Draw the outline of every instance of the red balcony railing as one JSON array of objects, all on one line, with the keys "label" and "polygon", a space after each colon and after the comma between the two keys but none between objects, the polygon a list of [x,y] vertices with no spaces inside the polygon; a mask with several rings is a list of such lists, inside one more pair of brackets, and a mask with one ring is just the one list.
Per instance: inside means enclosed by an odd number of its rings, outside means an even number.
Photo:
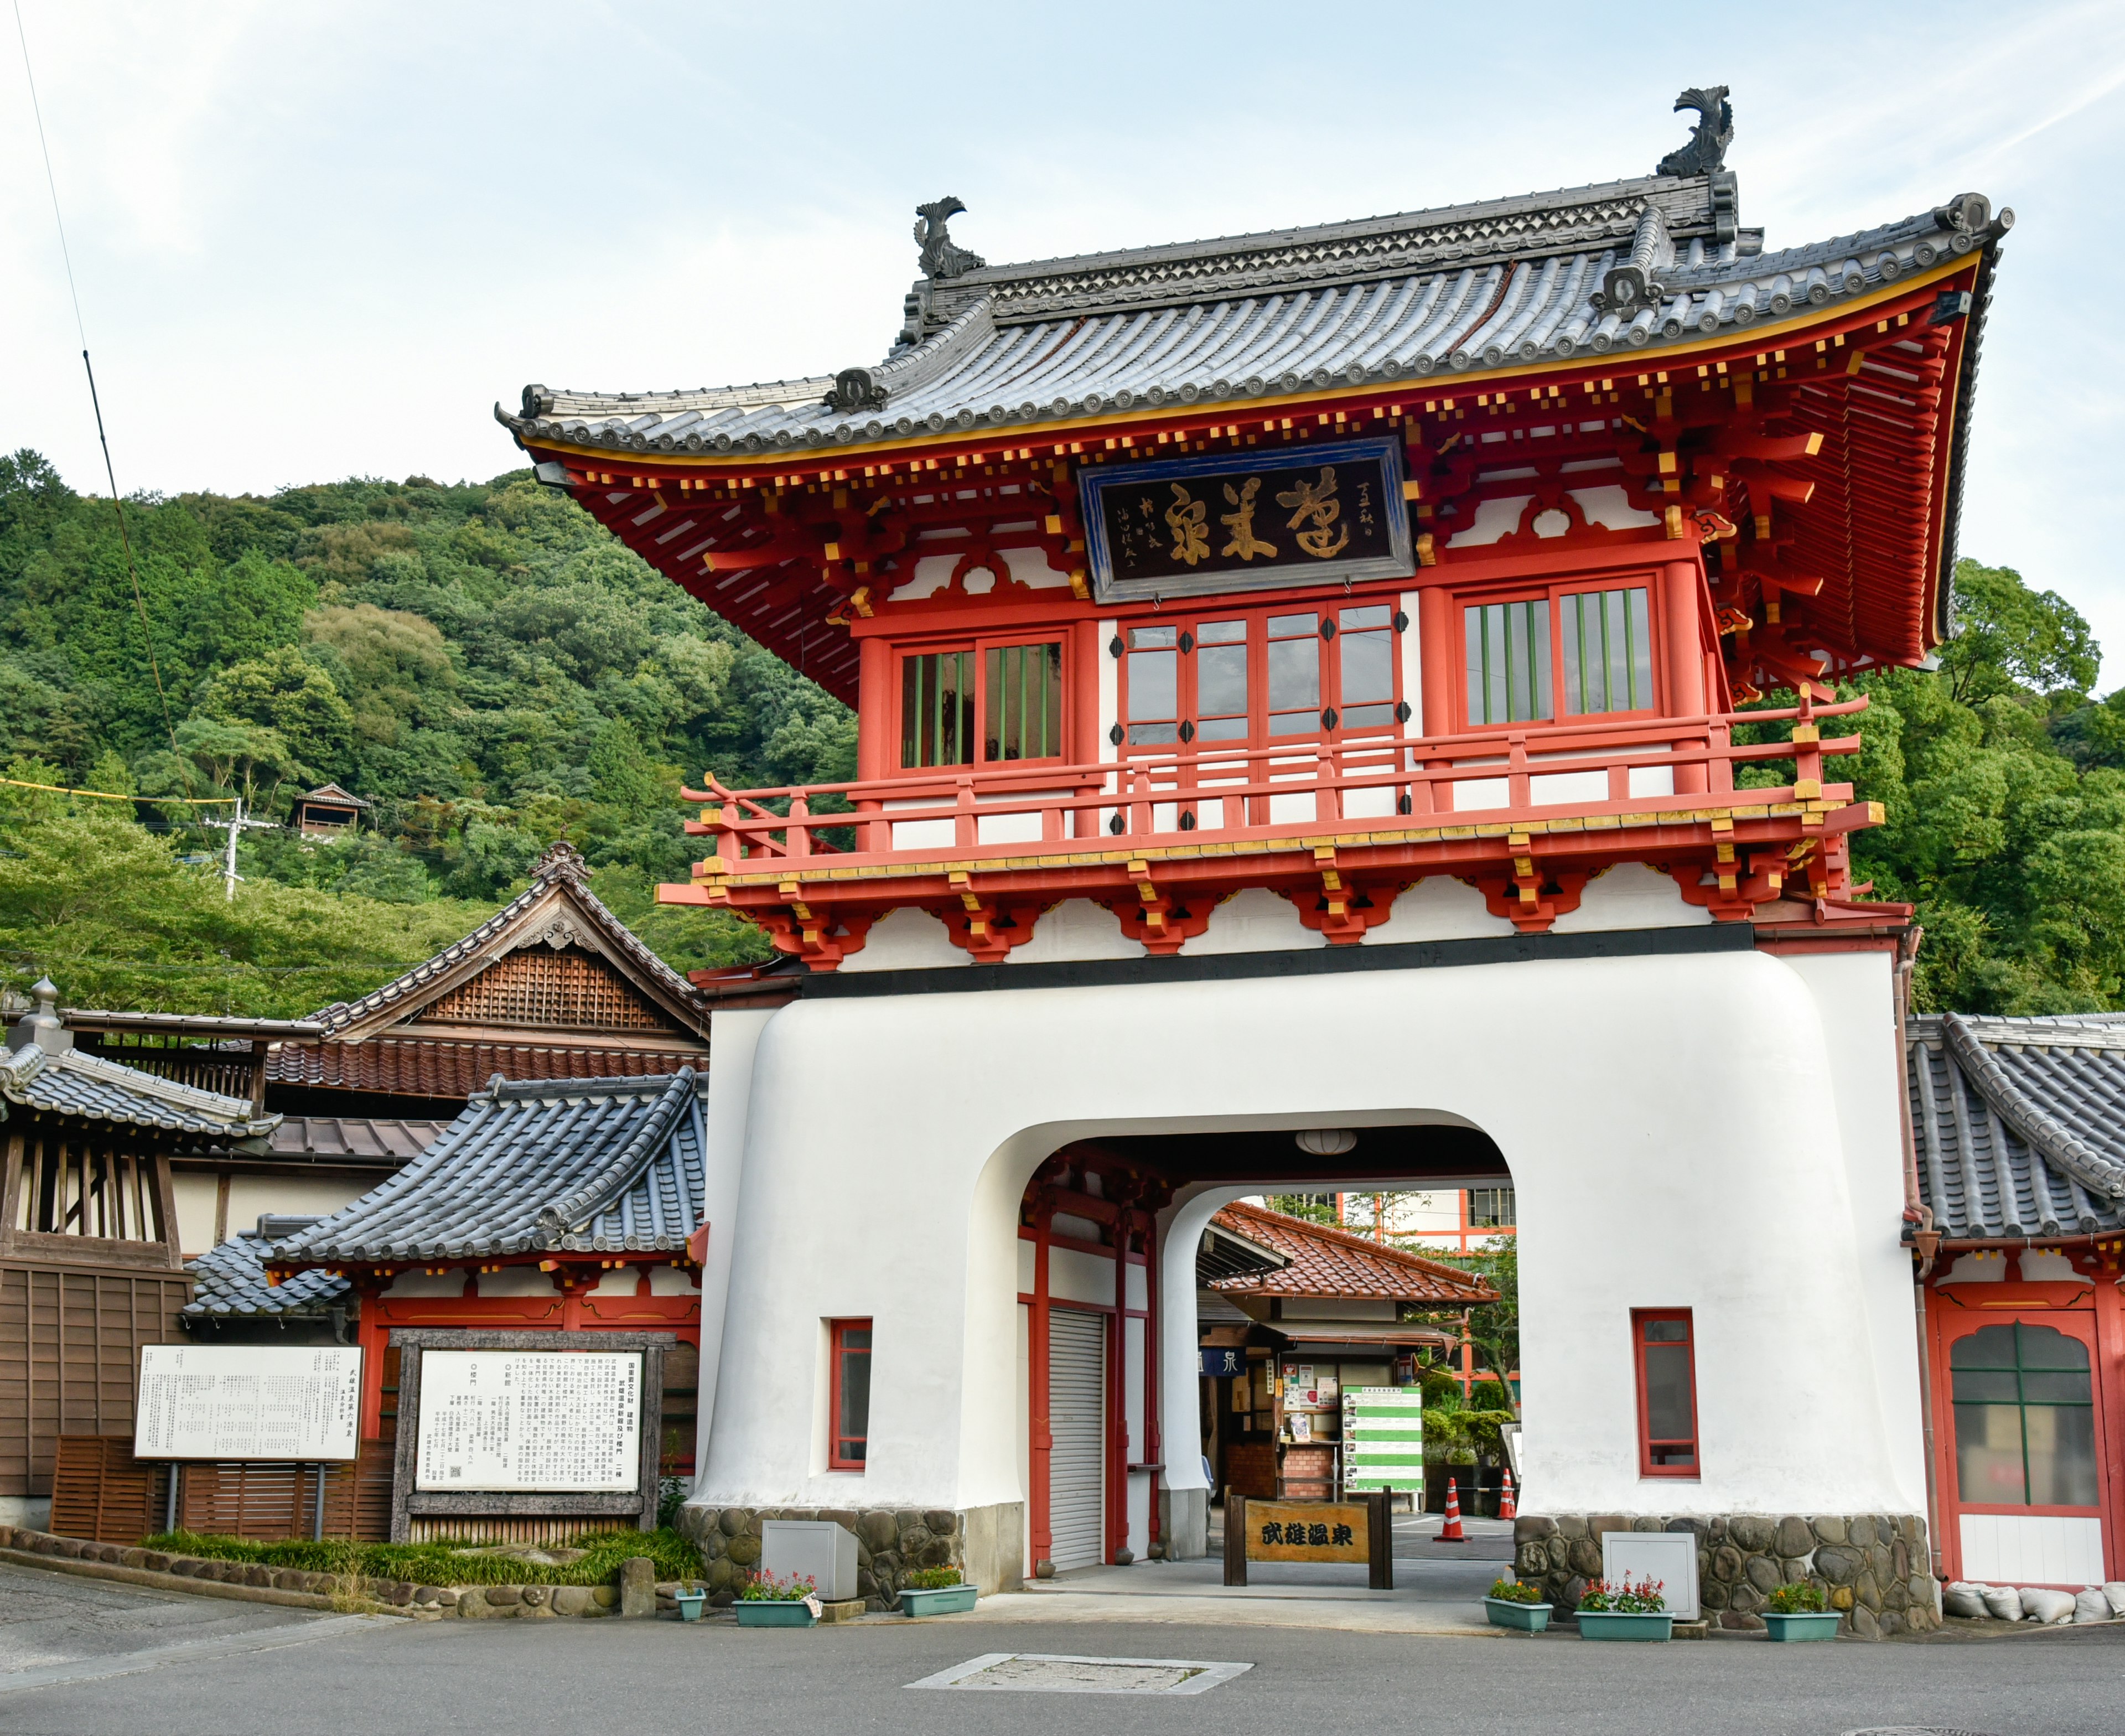
[{"label": "red balcony railing", "polygon": [[[1434,738],[1385,737],[1251,747],[1209,743],[1095,764],[1047,762],[915,771],[883,780],[736,792],[714,781],[684,797],[710,805],[688,831],[714,837],[723,874],[826,855],[841,869],[936,858],[1000,857],[1111,847],[1120,841],[1209,845],[1423,824],[1483,825],[1675,812],[1850,800],[1850,785],[1823,785],[1822,758],[1859,751],[1859,735],[1822,739],[1817,720],[1863,710],[1864,700],[1736,714],[1533,724]],[[1735,787],[1737,766],[1793,760],[1794,780],[1783,787]],[[1792,721],[1792,740],[1736,745],[1736,726]],[[836,845],[828,833],[852,836],[853,847]],[[817,812],[827,797],[846,805]]]}]

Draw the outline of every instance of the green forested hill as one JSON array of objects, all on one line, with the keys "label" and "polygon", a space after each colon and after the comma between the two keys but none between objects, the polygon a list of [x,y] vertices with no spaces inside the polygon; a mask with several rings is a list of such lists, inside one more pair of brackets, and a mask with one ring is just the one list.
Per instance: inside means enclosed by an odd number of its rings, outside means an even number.
[{"label": "green forested hill", "polygon": [[[247,838],[234,903],[208,868],[180,860],[219,848],[174,807],[101,803],[0,788],[0,980],[16,987],[49,970],[70,1002],[290,1015],[365,990],[466,929],[511,893],[544,845],[565,835],[586,852],[600,894],[680,969],[764,955],[759,937],[719,913],[656,908],[650,887],[686,873],[678,786],[709,770],[737,785],[822,781],[853,776],[854,722],[839,705],[655,573],[567,500],[515,472],[481,485],[351,481],[254,497],[134,498],[125,512],[141,589],[137,607],[111,502],[73,494],[35,453],[0,458],[0,756],[13,778],[153,797],[245,792],[271,818],[295,791],[331,779],[375,802],[375,830],[357,841],[317,847],[274,831]],[[1854,859],[1880,897],[1915,901],[1928,932],[1918,982],[1925,1004],[2009,1012],[2125,1005],[2125,691],[2092,702],[2095,649],[2074,610],[2008,571],[1965,563],[1957,576],[1962,632],[1935,671],[1869,677],[1860,792],[1887,804],[1890,823],[1859,838]]]}]

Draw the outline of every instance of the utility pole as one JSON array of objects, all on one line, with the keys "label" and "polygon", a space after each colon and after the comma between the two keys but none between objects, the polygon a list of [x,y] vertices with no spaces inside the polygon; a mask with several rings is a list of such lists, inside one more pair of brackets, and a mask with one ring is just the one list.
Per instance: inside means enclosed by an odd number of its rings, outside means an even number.
[{"label": "utility pole", "polygon": [[257,820],[246,815],[244,800],[240,797],[235,799],[233,814],[231,818],[219,820],[203,819],[201,824],[227,829],[228,836],[224,855],[224,872],[226,901],[233,901],[235,885],[243,877],[238,874],[236,867],[237,847],[239,833],[251,829],[277,829],[274,823]]}]

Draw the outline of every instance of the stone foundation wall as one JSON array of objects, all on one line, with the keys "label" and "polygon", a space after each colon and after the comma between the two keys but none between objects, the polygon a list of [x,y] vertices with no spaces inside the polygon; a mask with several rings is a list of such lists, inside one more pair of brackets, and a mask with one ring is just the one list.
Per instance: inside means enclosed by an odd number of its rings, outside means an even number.
[{"label": "stone foundation wall", "polygon": [[1939,1625],[1939,1585],[1931,1574],[1925,1519],[1911,1515],[1720,1516],[1640,1517],[1562,1515],[1520,1517],[1515,1523],[1515,1573],[1520,1581],[1540,1586],[1561,1614],[1574,1610],[1587,1582],[1602,1573],[1602,1536],[1611,1531],[1689,1531],[1697,1535],[1700,1600],[1707,1619],[1731,1630],[1758,1629],[1769,1591],[1780,1583],[1809,1583],[1824,1591],[1831,1607],[1843,1613],[1839,1631],[1871,1639],[1902,1632],[1927,1632]]},{"label": "stone foundation wall", "polygon": [[763,1523],[772,1520],[832,1521],[850,1531],[857,1538],[858,1589],[868,1608],[882,1611],[892,1607],[906,1573],[920,1568],[953,1566],[970,1579],[966,1548],[966,1515],[949,1510],[714,1507],[689,1502],[681,1509],[677,1528],[700,1549],[713,1605],[733,1602],[737,1587],[760,1563]]}]

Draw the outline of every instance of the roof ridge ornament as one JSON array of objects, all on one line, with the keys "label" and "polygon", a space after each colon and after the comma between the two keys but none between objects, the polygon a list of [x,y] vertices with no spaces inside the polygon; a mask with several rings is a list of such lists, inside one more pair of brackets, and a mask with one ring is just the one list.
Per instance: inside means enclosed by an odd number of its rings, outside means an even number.
[{"label": "roof ridge ornament", "polygon": [[1674,102],[1674,111],[1694,111],[1701,116],[1689,142],[1662,158],[1656,172],[1658,175],[1683,177],[1713,174],[1724,167],[1725,152],[1733,136],[1733,115],[1727,85],[1682,90]]},{"label": "roof ridge ornament", "polygon": [[925,276],[934,281],[949,280],[985,267],[987,262],[980,256],[956,245],[949,239],[947,227],[950,216],[965,212],[968,209],[956,196],[948,196],[916,208],[920,220],[914,227],[913,236],[920,246],[920,266]]}]

